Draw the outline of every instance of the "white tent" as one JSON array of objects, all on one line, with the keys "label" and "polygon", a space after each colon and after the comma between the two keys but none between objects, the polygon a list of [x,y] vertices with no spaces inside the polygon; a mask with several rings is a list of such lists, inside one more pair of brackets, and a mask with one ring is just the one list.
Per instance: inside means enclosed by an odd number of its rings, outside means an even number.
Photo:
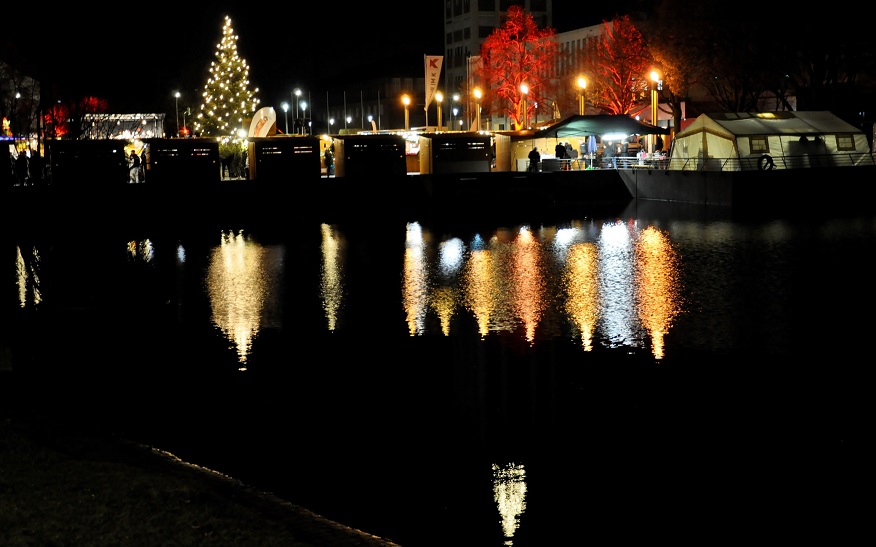
[{"label": "white tent", "polygon": [[672,143],[670,169],[717,170],[775,169],[845,165],[872,165],[874,161],[867,138],[863,131],[827,111],[798,112],[783,111],[762,113],[734,113],[702,114],[687,127],[678,133]]}]

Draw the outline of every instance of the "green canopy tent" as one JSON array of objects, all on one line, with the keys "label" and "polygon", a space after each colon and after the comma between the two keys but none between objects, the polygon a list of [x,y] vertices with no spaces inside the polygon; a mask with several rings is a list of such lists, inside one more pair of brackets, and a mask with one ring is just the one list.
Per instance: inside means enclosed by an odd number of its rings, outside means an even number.
[{"label": "green canopy tent", "polygon": [[578,137],[592,135],[601,135],[613,133],[622,133],[628,135],[662,134],[666,136],[670,133],[669,129],[651,125],[639,121],[627,115],[615,115],[604,114],[600,115],[573,115],[560,120],[555,123],[536,130],[533,134],[533,138],[553,138]]}]

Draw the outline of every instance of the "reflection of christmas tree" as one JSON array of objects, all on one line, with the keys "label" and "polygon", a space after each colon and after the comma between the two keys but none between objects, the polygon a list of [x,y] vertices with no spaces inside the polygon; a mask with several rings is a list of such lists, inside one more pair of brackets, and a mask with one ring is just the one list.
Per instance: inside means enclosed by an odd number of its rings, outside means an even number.
[{"label": "reflection of christmas tree", "polygon": [[216,54],[217,60],[211,63],[209,70],[209,76],[202,95],[203,101],[194,124],[196,133],[202,136],[232,136],[240,129],[245,129],[243,120],[252,118],[253,113],[257,110],[259,101],[255,96],[259,89],[249,90],[249,69],[245,60],[238,55],[237,48],[238,37],[234,34],[230,17],[226,16],[222,32],[222,39]]}]

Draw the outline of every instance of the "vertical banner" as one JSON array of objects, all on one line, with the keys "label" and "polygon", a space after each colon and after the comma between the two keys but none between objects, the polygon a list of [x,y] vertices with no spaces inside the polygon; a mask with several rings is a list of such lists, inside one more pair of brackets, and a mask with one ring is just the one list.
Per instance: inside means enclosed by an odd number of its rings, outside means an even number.
[{"label": "vertical banner", "polygon": [[442,64],[443,60],[443,56],[433,56],[425,55],[425,83],[426,93],[424,110],[428,110],[428,108],[434,98],[438,88]]}]

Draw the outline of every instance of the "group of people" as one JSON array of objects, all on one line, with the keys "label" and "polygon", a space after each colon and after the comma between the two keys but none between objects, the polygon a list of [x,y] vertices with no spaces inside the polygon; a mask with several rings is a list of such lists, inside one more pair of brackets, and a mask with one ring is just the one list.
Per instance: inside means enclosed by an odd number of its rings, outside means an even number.
[{"label": "group of people", "polygon": [[144,146],[139,154],[135,149],[132,149],[126,158],[129,173],[128,182],[131,183],[138,183],[145,182],[146,166],[146,147]]}]

